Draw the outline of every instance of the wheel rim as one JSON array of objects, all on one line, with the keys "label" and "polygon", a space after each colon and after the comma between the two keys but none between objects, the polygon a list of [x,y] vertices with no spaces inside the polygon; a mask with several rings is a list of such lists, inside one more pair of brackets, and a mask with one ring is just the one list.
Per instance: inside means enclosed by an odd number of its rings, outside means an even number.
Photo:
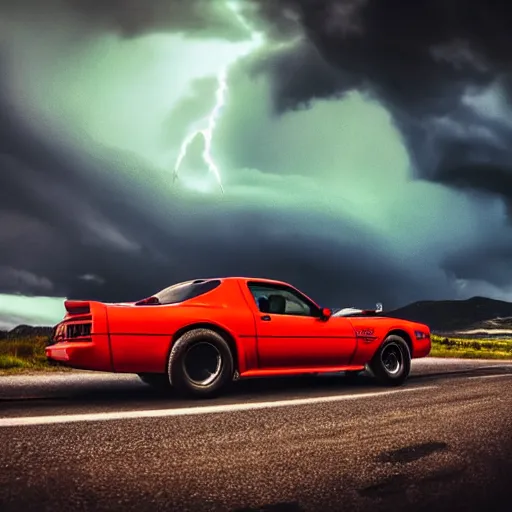
[{"label": "wheel rim", "polygon": [[206,386],[210,384],[220,375],[222,367],[222,358],[220,352],[216,346],[208,342],[200,342],[195,344],[187,350],[184,358],[183,367],[185,373],[188,379],[195,384],[201,386]]},{"label": "wheel rim", "polygon": [[395,375],[399,374],[403,366],[404,359],[402,349],[395,343],[390,343],[383,348],[381,355],[381,361],[383,366],[387,373],[391,375]]}]

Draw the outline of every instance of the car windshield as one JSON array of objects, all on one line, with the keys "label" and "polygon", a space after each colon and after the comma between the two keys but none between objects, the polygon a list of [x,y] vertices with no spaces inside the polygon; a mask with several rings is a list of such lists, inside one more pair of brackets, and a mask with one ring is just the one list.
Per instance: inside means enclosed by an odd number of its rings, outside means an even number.
[{"label": "car windshield", "polygon": [[204,294],[214,289],[220,285],[220,280],[195,280],[176,284],[162,290],[154,295],[152,296],[157,299],[159,304],[172,304],[179,303]]}]

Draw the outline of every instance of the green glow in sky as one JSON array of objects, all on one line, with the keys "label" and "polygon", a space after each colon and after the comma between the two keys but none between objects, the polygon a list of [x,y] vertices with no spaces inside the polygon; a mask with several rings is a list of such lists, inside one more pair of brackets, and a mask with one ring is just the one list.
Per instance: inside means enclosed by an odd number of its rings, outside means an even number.
[{"label": "green glow in sky", "polygon": [[13,295],[0,294],[0,330],[5,329],[10,329],[20,324],[37,325],[53,325],[60,321],[64,316],[65,310],[63,303],[63,299],[50,297],[28,297]]}]

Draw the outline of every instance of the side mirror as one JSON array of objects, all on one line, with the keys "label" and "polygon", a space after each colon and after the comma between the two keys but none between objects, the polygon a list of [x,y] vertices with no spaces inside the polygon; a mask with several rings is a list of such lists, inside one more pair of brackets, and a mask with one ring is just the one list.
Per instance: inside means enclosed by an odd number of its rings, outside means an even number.
[{"label": "side mirror", "polygon": [[321,311],[321,316],[322,320],[327,320],[332,316],[332,312],[331,309],[327,308],[322,308]]}]

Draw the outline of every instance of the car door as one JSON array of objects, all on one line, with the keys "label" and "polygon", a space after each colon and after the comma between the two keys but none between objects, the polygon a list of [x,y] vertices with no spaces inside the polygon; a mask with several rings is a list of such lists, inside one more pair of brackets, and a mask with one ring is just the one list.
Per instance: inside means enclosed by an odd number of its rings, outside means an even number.
[{"label": "car door", "polygon": [[356,349],[356,340],[354,330],[350,322],[345,318],[331,318],[325,321],[321,317],[319,307],[293,288],[282,285],[273,285],[249,281],[247,285],[252,295],[255,315],[257,340],[257,351],[260,368],[293,368],[332,367],[348,364]]}]

